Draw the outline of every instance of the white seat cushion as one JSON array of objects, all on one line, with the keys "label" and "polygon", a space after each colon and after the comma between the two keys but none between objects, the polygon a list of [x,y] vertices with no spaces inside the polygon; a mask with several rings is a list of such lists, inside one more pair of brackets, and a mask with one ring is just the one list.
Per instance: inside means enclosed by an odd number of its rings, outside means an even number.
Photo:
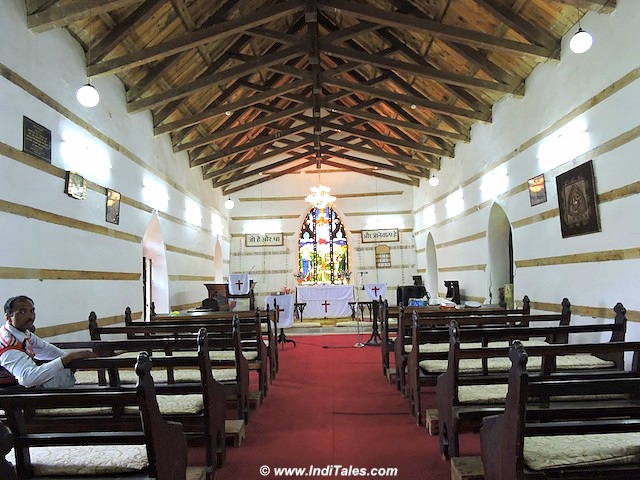
[{"label": "white seat cushion", "polygon": [[630,432],[626,433],[617,433],[582,435],[526,437],[524,444],[524,459],[527,466],[534,470],[540,470],[572,466],[609,465],[633,463],[640,462],[640,432]]},{"label": "white seat cushion", "polygon": [[[85,445],[81,446],[30,447],[31,462],[36,476],[55,475],[103,475],[117,473],[135,472],[143,470],[148,467],[147,453],[145,445]],[[12,449],[6,457],[11,463],[15,464],[15,454]]]}]

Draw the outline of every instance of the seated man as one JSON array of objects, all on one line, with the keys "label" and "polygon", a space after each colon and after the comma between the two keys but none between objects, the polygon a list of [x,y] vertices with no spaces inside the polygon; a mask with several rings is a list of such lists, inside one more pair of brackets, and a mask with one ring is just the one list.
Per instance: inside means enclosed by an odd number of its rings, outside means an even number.
[{"label": "seated man", "polygon": [[0,386],[14,385],[17,383],[25,387],[32,387],[39,386],[51,388],[67,388],[75,385],[75,378],[72,371],[66,367],[75,359],[94,357],[93,351],[78,351],[67,353],[34,334],[35,310],[34,302],[27,296],[17,296],[8,299],[4,306],[6,322],[0,328]]}]

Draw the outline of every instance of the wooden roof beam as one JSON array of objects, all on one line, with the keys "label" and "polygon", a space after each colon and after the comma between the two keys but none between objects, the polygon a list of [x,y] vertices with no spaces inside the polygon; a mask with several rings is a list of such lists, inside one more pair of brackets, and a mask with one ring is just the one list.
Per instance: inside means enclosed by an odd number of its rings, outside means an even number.
[{"label": "wooden roof beam", "polygon": [[325,104],[325,108],[331,112],[337,112],[374,122],[378,122],[383,124],[400,128],[412,130],[423,134],[451,140],[468,142],[470,140],[469,136],[454,132],[450,132],[415,123],[398,120],[362,110],[359,108],[349,108],[336,103]]},{"label": "wooden roof beam", "polygon": [[389,175],[386,175],[378,171],[374,170],[359,168],[358,167],[341,165],[340,163],[331,161],[332,160],[323,159],[322,163],[337,168],[341,168],[355,173],[359,173],[364,175],[376,177],[386,180],[407,185],[416,187],[419,186],[419,180],[405,179]]},{"label": "wooden roof beam", "polygon": [[426,146],[419,142],[412,142],[389,136],[382,135],[376,132],[375,132],[353,128],[349,125],[333,124],[334,123],[323,122],[323,126],[330,129],[334,129],[343,132],[348,133],[359,138],[363,138],[383,143],[387,145],[393,145],[413,151],[432,154],[440,156],[453,156],[453,150],[448,148],[448,150]]},{"label": "wooden roof beam", "polygon": [[201,146],[257,128],[271,124],[308,110],[311,106],[309,102],[297,105],[291,108],[269,115],[265,115],[260,118],[255,118],[248,123],[229,128],[223,129],[207,136],[203,136],[195,140],[173,146],[174,153],[192,149],[196,147]]},{"label": "wooden roof beam", "polygon": [[444,71],[422,65],[400,61],[377,54],[362,52],[349,48],[344,48],[331,45],[321,42],[321,51],[325,54],[339,57],[348,60],[355,61],[393,71],[398,71],[448,84],[460,86],[466,88],[477,89],[505,93],[512,93],[512,86],[498,82],[485,80],[472,77]]},{"label": "wooden roof beam", "polygon": [[273,179],[290,174],[297,171],[305,168],[315,164],[316,160],[312,160],[296,166],[295,166],[285,170],[268,175],[265,175],[256,180],[231,188],[227,189],[223,189],[223,195],[228,195],[244,189],[252,187]]},{"label": "wooden roof beam", "polygon": [[27,15],[27,26],[32,32],[41,33],[55,28],[62,27],[85,18],[95,16],[113,11],[130,5],[136,3],[140,3],[142,0],[105,0],[101,1],[97,0],[76,0],[60,5],[56,3],[47,8]]},{"label": "wooden roof beam", "polygon": [[154,108],[178,99],[186,97],[200,90],[224,84],[259,71],[270,65],[274,65],[307,53],[298,46],[285,48],[271,55],[255,58],[250,62],[216,73],[211,74],[184,85],[179,86],[156,95],[153,95],[128,103],[127,108],[129,114],[147,109]]},{"label": "wooden roof beam", "polygon": [[386,164],[371,160],[358,157],[341,152],[333,152],[323,148],[323,156],[328,155],[335,157],[370,166],[377,169],[386,170],[391,170],[397,173],[401,173],[409,176],[413,176],[421,178],[428,178],[429,172],[428,168],[417,167],[418,171],[410,170],[397,163]]},{"label": "wooden roof beam", "polygon": [[191,126],[208,119],[224,114],[228,111],[232,112],[265,102],[277,97],[296,91],[310,84],[305,80],[301,80],[286,84],[281,87],[273,89],[269,89],[234,102],[218,105],[216,102],[216,106],[199,113],[167,124],[159,125],[154,128],[154,134],[157,135],[168,132]]},{"label": "wooden roof beam", "polygon": [[493,50],[513,55],[524,56],[530,56],[540,60],[552,58],[558,58],[558,52],[544,47],[510,40],[475,31],[443,24],[429,19],[418,18],[412,15],[374,8],[346,0],[319,0],[318,8],[329,12],[338,11],[342,14],[351,15],[359,19],[384,25],[395,28],[422,32],[441,40],[462,43],[476,48]]},{"label": "wooden roof beam", "polygon": [[244,32],[248,29],[259,26],[303,10],[305,6],[298,0],[288,0],[272,6],[261,8],[251,15],[246,15],[201,29],[195,32],[128,54],[119,57],[115,59],[97,63],[88,68],[88,76],[95,77],[117,73],[147,64],[204,44],[221,40],[229,36]]},{"label": "wooden roof beam", "polygon": [[493,0],[473,0],[479,5],[498,20],[531,42],[543,46],[548,49],[553,50],[560,48],[560,39],[557,39],[547,32],[536,27],[519,15],[505,5]]},{"label": "wooden roof beam", "polygon": [[429,168],[433,165],[428,165],[424,162],[413,158],[412,156],[406,155],[397,155],[391,154],[381,149],[372,147],[366,147],[356,144],[351,144],[343,140],[334,139],[330,137],[326,137],[323,141],[328,144],[337,147],[369,155],[376,156],[398,163],[412,165],[423,168]]},{"label": "wooden roof beam", "polygon": [[576,7],[582,10],[589,10],[596,11],[600,13],[612,13],[615,9],[617,5],[617,0],[554,0],[558,3],[561,3]]},{"label": "wooden roof beam", "polygon": [[490,118],[485,114],[472,110],[460,108],[437,102],[433,102],[421,97],[415,95],[399,94],[385,89],[367,86],[353,82],[349,82],[333,78],[324,80],[326,84],[335,86],[347,90],[360,93],[404,105],[408,106],[412,104],[437,112],[468,120],[475,120],[489,122]]},{"label": "wooden roof beam", "polygon": [[[266,171],[284,166],[288,164],[308,157],[314,154],[313,148],[309,148],[306,152],[296,154],[284,159],[264,165],[260,167],[248,170],[249,167],[254,166],[256,162],[244,162],[241,169],[239,165],[230,177],[223,180],[216,180],[214,185],[219,187],[224,186],[253,175],[258,175]],[[202,177],[206,180],[208,178]]]},{"label": "wooden roof beam", "polygon": [[190,158],[189,165],[191,167],[202,166],[213,162],[222,158],[244,152],[260,146],[274,142],[282,138],[297,134],[309,128],[309,125],[300,125],[268,135],[263,136],[241,145],[222,149],[214,154],[196,158]]}]

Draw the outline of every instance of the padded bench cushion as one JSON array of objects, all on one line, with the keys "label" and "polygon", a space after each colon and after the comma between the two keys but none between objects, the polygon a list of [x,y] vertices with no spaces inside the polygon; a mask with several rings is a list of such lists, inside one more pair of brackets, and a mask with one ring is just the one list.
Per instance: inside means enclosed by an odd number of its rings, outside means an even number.
[{"label": "padded bench cushion", "polygon": [[[175,383],[201,383],[200,371],[195,368],[180,368],[173,371]],[[236,379],[236,372],[235,368],[227,368],[225,369],[212,369],[213,378],[219,382],[228,381],[232,381]],[[93,371],[77,371],[75,375],[77,384],[98,384],[97,372]],[[137,376],[133,370],[120,370],[119,373],[121,384],[135,384],[137,381]],[[166,370],[159,369],[151,373],[155,383],[166,383],[168,379]]]},{"label": "padded bench cushion", "polygon": [[[137,472],[146,469],[148,465],[146,449],[144,445],[85,445],[81,446],[68,446],[34,447],[30,448],[31,462],[36,476],[53,475],[103,475],[117,473]],[[15,464],[15,455],[12,449],[6,457],[11,463]]]},{"label": "padded bench cushion", "polygon": [[458,386],[458,399],[461,404],[504,404],[507,394],[508,388],[508,384],[491,384],[487,385],[478,385]]},{"label": "padded bench cushion", "polygon": [[[601,359],[590,354],[576,354],[572,355],[560,355],[556,357],[557,370],[573,370],[610,368],[614,366],[614,362]],[[448,360],[424,360],[419,363],[420,368],[429,373],[441,373],[447,370]],[[511,366],[511,361],[505,357],[488,358],[488,369],[493,372],[508,372]],[[482,373],[482,361],[478,359],[462,359],[459,364],[460,372],[465,373]],[[420,345],[420,352],[445,352],[449,349],[447,344]],[[531,371],[540,370],[542,363],[541,357],[533,357],[528,358],[527,368]],[[550,344],[539,340],[530,340],[522,342],[524,346],[544,346]],[[479,348],[482,344],[476,343],[462,344],[460,348]],[[508,347],[508,342],[495,342],[490,344],[491,347]]]},{"label": "padded bench cushion", "polygon": [[588,466],[624,464],[640,462],[640,432],[629,432],[627,433],[618,433],[583,435],[551,436],[526,437],[524,445],[524,457],[526,465],[533,470],[540,470],[573,466]]},{"label": "padded bench cushion", "polygon": [[[204,403],[202,395],[198,394],[184,394],[180,395],[157,395],[157,401],[161,414],[166,415],[193,414],[197,414],[203,411],[204,407]],[[43,416],[69,416],[98,415],[111,414],[111,409],[108,407],[85,408],[80,407],[76,408],[37,409],[35,414]],[[140,409],[136,406],[125,407],[124,412],[127,414],[136,414]]]}]

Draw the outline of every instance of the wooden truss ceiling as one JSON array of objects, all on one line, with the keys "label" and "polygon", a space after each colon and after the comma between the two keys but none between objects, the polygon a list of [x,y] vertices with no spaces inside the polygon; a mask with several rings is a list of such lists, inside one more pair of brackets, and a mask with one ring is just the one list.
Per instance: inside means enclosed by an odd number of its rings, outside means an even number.
[{"label": "wooden truss ceiling", "polygon": [[615,7],[615,0],[144,0],[26,0],[28,26],[35,33],[65,27],[86,51],[87,75],[92,78],[115,74],[125,86],[127,109],[132,113],[150,110],[156,135],[169,134],[175,152],[187,152],[189,167],[201,169],[202,176],[225,195],[292,173],[324,167],[337,168],[415,186],[454,155],[456,142],[469,142],[471,126],[477,122],[491,122],[492,105],[505,96],[524,96],[526,78],[539,62],[559,61],[561,38],[587,10],[609,14]]}]

